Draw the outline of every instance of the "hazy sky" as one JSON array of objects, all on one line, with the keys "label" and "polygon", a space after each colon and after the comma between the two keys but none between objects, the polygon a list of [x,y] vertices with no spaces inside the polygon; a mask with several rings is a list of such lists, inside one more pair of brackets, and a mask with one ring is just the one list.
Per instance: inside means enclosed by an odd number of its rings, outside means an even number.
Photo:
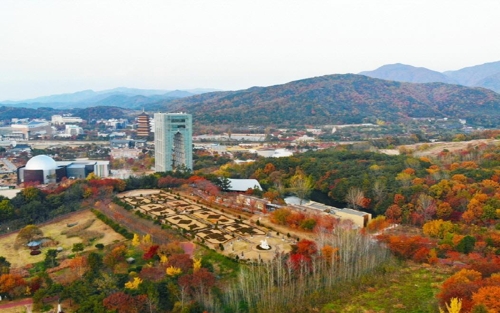
[{"label": "hazy sky", "polygon": [[314,0],[295,1],[259,0],[178,0],[77,0],[0,0],[0,100],[18,99],[90,89],[99,90],[123,86],[138,88],[163,89],[215,88],[227,90],[279,84],[303,78],[338,73],[357,73],[364,70],[372,70],[384,64],[403,63],[443,71],[500,60],[500,1],[428,0],[344,0],[340,1]]}]

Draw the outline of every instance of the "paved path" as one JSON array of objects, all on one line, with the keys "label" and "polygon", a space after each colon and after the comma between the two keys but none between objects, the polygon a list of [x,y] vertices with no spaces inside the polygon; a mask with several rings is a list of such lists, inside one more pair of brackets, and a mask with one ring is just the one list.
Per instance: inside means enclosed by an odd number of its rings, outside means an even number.
[{"label": "paved path", "polygon": [[22,306],[24,308],[25,305],[32,304],[33,302],[34,301],[30,298],[29,298],[18,301],[2,303],[4,302],[3,299],[0,303],[0,312],[2,312],[4,310]]},{"label": "paved path", "polygon": [[11,172],[15,172],[17,169],[17,167],[11,162],[10,161],[10,160],[3,158],[4,159],[0,159],[4,164]]}]

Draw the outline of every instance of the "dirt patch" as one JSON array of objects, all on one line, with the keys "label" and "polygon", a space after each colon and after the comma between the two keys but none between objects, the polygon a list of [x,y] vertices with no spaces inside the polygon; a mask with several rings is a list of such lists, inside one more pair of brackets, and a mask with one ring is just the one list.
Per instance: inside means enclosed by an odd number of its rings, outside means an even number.
[{"label": "dirt patch", "polygon": [[84,223],[86,221],[96,219],[86,230],[96,233],[103,234],[103,237],[93,242],[91,246],[85,249],[94,249],[95,244],[100,243],[107,245],[116,241],[124,240],[124,237],[117,233],[112,229],[101,221],[97,219],[92,212],[87,210],[78,212],[62,220],[40,227],[43,232],[45,237],[51,238],[57,244],[53,247],[41,247],[41,255],[31,256],[29,248],[21,248],[17,250],[14,247],[17,232],[4,237],[0,239],[0,255],[5,257],[12,265],[12,267],[21,267],[33,263],[43,261],[45,257],[45,252],[49,249],[54,249],[61,246],[64,250],[58,255],[66,256],[72,253],[71,251],[73,244],[83,242],[79,236],[69,238],[60,233],[69,229],[67,225],[79,222]]},{"label": "dirt patch", "polygon": [[160,193],[161,190],[149,189],[139,189],[137,190],[133,190],[121,193],[116,196],[121,197],[140,197],[153,194],[157,194]]},{"label": "dirt patch", "polygon": [[401,146],[409,150],[413,150],[415,156],[436,156],[445,149],[452,152],[467,149],[469,145],[474,146],[485,144],[491,144],[498,145],[500,144],[500,140],[492,139],[482,139],[480,140],[476,140],[456,142],[446,142],[424,143],[420,143],[420,144]]}]

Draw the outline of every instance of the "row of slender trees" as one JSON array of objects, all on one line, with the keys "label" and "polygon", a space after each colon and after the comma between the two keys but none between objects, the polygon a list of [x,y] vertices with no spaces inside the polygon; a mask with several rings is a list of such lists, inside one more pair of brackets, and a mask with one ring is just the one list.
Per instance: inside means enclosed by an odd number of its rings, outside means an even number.
[{"label": "row of slender trees", "polygon": [[326,231],[320,234],[320,246],[313,242],[301,241],[290,255],[279,254],[271,262],[262,262],[242,268],[237,280],[227,283],[223,288],[224,292],[218,296],[212,292],[201,296],[197,299],[209,312],[305,312],[316,305],[332,300],[336,295],[334,291],[340,284],[358,279],[364,275],[370,273],[383,264],[389,259],[390,255],[387,249],[374,240],[368,235],[363,235],[359,230],[353,229],[343,224],[330,231]]}]

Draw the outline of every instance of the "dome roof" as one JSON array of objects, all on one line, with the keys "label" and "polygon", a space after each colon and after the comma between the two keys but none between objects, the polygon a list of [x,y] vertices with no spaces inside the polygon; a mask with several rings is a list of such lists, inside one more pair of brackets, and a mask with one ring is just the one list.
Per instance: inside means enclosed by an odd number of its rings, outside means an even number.
[{"label": "dome roof", "polygon": [[57,165],[55,161],[50,157],[46,155],[39,155],[30,159],[27,163],[25,169],[32,170],[53,170],[57,168]]}]

